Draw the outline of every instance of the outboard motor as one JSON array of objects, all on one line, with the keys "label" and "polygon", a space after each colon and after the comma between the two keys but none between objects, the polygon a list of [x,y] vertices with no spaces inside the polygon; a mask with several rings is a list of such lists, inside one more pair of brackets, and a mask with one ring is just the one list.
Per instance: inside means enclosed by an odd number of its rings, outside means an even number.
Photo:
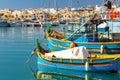
[{"label": "outboard motor", "polygon": [[104,6],[105,6],[109,9],[113,8],[112,7],[112,2],[109,0],[105,0]]}]

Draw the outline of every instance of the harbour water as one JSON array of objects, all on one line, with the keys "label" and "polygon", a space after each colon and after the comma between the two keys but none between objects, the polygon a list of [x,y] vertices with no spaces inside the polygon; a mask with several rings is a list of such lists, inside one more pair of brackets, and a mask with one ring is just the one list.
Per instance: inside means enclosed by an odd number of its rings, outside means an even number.
[{"label": "harbour water", "polygon": [[[81,73],[84,78],[88,73],[88,76],[89,77],[94,79],[92,80],[120,80],[120,74],[119,72],[115,73],[102,72],[92,73],[94,72],[89,73],[84,72],[78,72],[78,75],[76,71],[60,70],[52,68],[44,68],[42,65],[42,67],[38,69],[36,62],[36,56],[33,56],[30,60],[29,64],[27,63],[26,62],[26,61],[31,53],[31,52],[35,46],[35,42],[36,38],[39,38],[41,45],[45,46],[46,44],[44,38],[44,30],[42,28],[38,27],[0,27],[0,80],[36,80],[35,76],[33,72],[35,72],[35,73],[40,70],[43,71],[45,70],[47,72],[56,72],[56,71],[61,73],[64,74],[64,73],[67,74],[80,76],[80,73]],[[68,79],[73,78],[73,80],[90,80],[87,78],[83,79],[79,78],[80,77],[74,78],[74,76],[67,76],[67,79],[65,75],[64,78],[59,78],[59,73],[58,75],[54,75],[54,77],[57,77],[56,80],[70,80]],[[44,80],[50,80],[50,79],[51,78],[47,79]],[[84,73],[85,75],[83,75]],[[45,79],[41,79],[43,80]],[[50,77],[50,74],[49,76]]]}]

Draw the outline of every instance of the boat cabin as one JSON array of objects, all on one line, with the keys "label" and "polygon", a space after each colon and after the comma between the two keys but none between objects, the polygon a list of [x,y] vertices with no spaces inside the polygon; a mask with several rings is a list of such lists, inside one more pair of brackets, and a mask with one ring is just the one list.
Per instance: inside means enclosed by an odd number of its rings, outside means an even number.
[{"label": "boat cabin", "polygon": [[73,24],[75,23],[71,24],[68,24],[66,27],[66,39],[68,39],[72,41],[79,42],[95,42],[99,41],[99,32],[103,32],[103,33],[108,31],[109,29],[110,28],[105,26],[104,28],[99,28],[97,27],[100,23],[99,24],[97,20],[91,20],[91,21],[85,24],[86,25],[78,24]]}]

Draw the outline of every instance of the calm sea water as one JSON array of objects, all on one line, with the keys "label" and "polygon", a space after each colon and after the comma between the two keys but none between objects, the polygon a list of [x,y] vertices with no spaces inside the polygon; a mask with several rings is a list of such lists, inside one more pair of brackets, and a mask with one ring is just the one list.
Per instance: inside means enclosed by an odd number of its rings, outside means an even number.
[{"label": "calm sea water", "polygon": [[[35,46],[35,42],[36,38],[39,38],[40,42],[41,40],[41,45],[45,46],[46,44],[44,40],[44,30],[38,27],[35,28],[33,27],[0,27],[0,80],[36,80],[35,75],[34,76],[33,72],[41,71],[48,70],[47,72],[55,72],[55,71],[59,72],[63,74],[69,74],[69,73],[80,76],[80,73],[77,74],[77,72],[65,70],[60,70],[52,68],[46,68],[42,67],[38,69],[37,65],[36,64],[36,58],[34,55],[31,59],[29,63],[30,64],[26,64],[26,60],[28,59],[31,52]],[[97,77],[97,80],[120,80],[120,74],[118,73],[107,73],[99,72],[97,73],[89,73],[88,77],[92,77],[94,78],[99,75],[99,77]],[[71,76],[63,76],[66,78],[59,78],[60,75],[55,75],[53,76],[58,78],[56,79],[59,80],[67,80],[71,78]],[[72,77],[73,79],[74,80],[81,80],[80,78],[76,78]],[[54,75],[49,75],[49,77]],[[85,75],[83,75],[81,76],[85,77]],[[82,74],[86,74],[85,72]],[[51,80],[49,79],[48,79],[46,80]],[[83,78],[82,80],[84,80]]]}]

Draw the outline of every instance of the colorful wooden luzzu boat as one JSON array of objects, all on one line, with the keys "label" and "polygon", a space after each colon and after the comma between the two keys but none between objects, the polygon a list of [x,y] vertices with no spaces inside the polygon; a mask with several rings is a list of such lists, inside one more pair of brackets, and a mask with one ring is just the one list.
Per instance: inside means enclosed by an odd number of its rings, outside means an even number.
[{"label": "colorful wooden luzzu boat", "polygon": [[46,30],[47,44],[49,49],[55,51],[64,50],[70,48],[74,46],[85,46],[90,53],[98,53],[115,54],[120,53],[120,37],[119,39],[120,34],[118,33],[110,33],[109,27],[106,27],[101,31],[100,32],[96,26],[91,24],[92,25],[91,27],[89,22],[89,24],[85,23],[87,24],[84,24],[76,28],[74,23],[72,26],[67,26],[66,31],[63,33],[57,32],[57,31],[50,28]]},{"label": "colorful wooden luzzu boat", "polygon": [[118,71],[118,70],[120,67],[120,54],[108,54],[110,55],[106,54],[90,54],[90,56],[84,47],[77,47],[70,49],[59,51],[54,52],[46,53],[46,49],[45,51],[39,44],[37,39],[37,54],[38,58],[37,59],[37,63],[38,65],[42,65],[50,67],[65,69],[73,70],[82,71]]}]

